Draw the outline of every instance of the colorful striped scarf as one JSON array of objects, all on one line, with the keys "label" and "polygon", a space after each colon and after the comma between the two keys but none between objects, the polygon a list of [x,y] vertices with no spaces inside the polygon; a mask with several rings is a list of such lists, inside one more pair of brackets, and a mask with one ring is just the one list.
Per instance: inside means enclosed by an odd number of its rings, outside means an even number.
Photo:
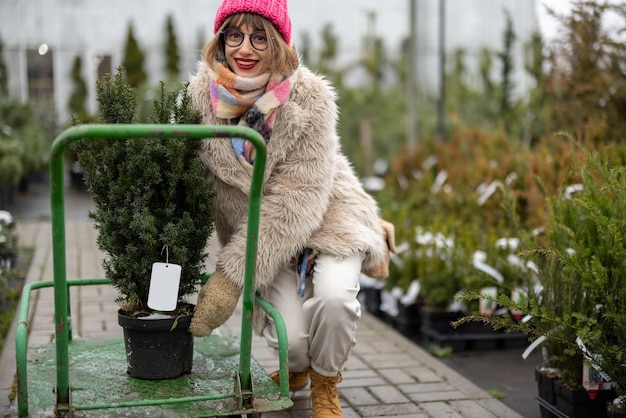
[{"label": "colorful striped scarf", "polygon": [[[235,75],[225,64],[217,63],[217,73],[210,68],[210,94],[214,115],[231,123],[250,127],[260,133],[267,143],[270,138],[277,108],[286,102],[296,77],[296,73],[286,79],[281,76],[272,76],[268,73],[254,78],[246,78]],[[233,148],[237,154],[243,156],[248,163],[252,164],[254,160],[255,149],[251,143],[240,138],[232,138]]]}]

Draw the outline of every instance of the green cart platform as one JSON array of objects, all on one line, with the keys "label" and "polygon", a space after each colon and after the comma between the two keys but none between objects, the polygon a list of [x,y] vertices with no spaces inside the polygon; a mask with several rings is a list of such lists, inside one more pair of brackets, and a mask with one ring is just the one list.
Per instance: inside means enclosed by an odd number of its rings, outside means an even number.
[{"label": "green cart platform", "polygon": [[[256,257],[261,194],[266,157],[265,142],[255,130],[235,126],[121,124],[117,125],[85,125],[67,129],[56,138],[52,145],[50,170],[53,252],[53,280],[28,283],[23,290],[16,339],[18,417],[118,417],[122,416],[181,417],[216,417],[238,415],[257,417],[262,413],[287,409],[293,404],[289,397],[287,359],[287,340],[283,318],[271,305],[256,295],[254,272]],[[246,248],[245,281],[242,300],[241,336],[214,334],[209,337],[194,339],[193,369],[190,374],[178,378],[156,381],[136,379],[127,375],[124,341],[120,339],[72,340],[69,287],[108,284],[107,278],[90,278],[66,279],[63,151],[71,142],[83,138],[138,138],[143,137],[158,138],[223,138],[238,137],[252,142],[256,149],[249,203],[248,239]],[[267,311],[276,324],[279,342],[280,385],[276,385],[266,372],[252,357],[252,318],[255,305]],[[55,323],[55,342],[42,346],[28,346],[28,320],[31,291],[45,287],[54,287]]]}]

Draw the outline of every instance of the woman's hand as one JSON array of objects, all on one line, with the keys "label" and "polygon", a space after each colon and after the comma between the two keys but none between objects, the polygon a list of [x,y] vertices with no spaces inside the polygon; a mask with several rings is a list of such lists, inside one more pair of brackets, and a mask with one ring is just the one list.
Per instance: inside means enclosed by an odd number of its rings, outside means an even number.
[{"label": "woman's hand", "polygon": [[380,219],[379,221],[383,229],[385,241],[386,241],[390,252],[394,254],[396,253],[395,238],[395,228],[393,224],[387,221]]},{"label": "woman's hand", "polygon": [[232,283],[224,274],[222,270],[218,269],[212,274],[207,283],[203,285],[199,293],[194,315],[191,322],[190,331],[195,337],[202,337],[210,335],[214,329],[225,323],[232,315],[235,309],[242,291]]},{"label": "woman's hand", "polygon": [[374,267],[362,269],[362,273],[369,277],[377,279],[386,279],[389,275],[389,265],[390,259],[389,252],[396,254],[395,237],[395,228],[393,224],[382,219],[379,220],[379,221],[383,231],[383,237],[387,245],[388,249],[383,260]]}]

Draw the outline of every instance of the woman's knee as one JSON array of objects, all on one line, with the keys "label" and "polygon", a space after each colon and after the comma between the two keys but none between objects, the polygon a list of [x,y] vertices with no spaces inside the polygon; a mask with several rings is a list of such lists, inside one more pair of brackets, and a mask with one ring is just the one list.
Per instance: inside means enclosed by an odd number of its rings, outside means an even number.
[{"label": "woman's knee", "polygon": [[288,349],[290,353],[294,352],[295,353],[305,352],[306,353],[308,352],[308,348],[309,342],[308,333],[299,332],[289,333],[289,331],[287,336],[288,340]]}]

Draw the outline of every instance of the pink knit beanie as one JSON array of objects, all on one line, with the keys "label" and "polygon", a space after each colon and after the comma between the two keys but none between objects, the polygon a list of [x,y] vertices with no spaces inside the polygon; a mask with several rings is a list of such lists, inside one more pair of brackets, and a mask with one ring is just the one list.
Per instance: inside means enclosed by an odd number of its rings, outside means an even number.
[{"label": "pink knit beanie", "polygon": [[273,23],[285,42],[289,45],[291,44],[291,21],[288,13],[287,0],[223,0],[217,11],[214,24],[214,33],[217,33],[225,20],[230,16],[237,13],[248,12],[259,14]]}]

